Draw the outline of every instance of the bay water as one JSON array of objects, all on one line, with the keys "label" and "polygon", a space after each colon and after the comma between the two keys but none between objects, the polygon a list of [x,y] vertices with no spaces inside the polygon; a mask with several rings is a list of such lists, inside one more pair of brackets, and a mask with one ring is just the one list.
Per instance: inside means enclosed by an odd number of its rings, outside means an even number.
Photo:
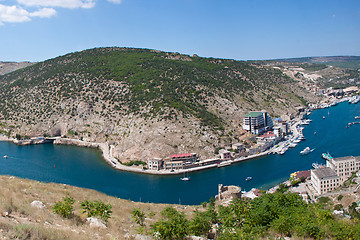
[{"label": "bay water", "polygon": [[[309,118],[313,120],[309,125],[305,126],[304,133],[306,140],[298,144],[296,148],[290,149],[283,155],[271,155],[231,165],[227,167],[210,169],[190,174],[191,181],[180,181],[181,176],[161,176],[119,171],[112,168],[102,159],[100,151],[95,149],[47,144],[42,145],[20,146],[7,142],[0,142],[0,175],[11,175],[46,182],[62,183],[97,190],[121,198],[136,201],[162,203],[199,204],[217,194],[218,184],[241,186],[245,191],[254,188],[267,189],[289,178],[290,174],[296,171],[311,169],[311,164],[315,162],[324,164],[325,162],[321,157],[322,152],[329,152],[333,157],[354,156],[360,156],[360,124],[346,128],[348,123],[358,121],[353,118],[360,115],[360,104],[350,104],[345,102],[330,108],[313,111]],[[315,150],[307,155],[300,155],[300,151],[307,147]],[[244,180],[249,176],[253,177],[251,181]],[[5,154],[9,158],[2,158]]]}]

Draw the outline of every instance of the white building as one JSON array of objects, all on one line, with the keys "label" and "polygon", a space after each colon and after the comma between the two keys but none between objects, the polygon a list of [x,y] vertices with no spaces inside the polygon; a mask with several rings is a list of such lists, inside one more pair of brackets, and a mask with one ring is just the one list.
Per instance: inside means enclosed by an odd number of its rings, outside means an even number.
[{"label": "white building", "polygon": [[327,160],[326,166],[332,168],[340,178],[342,182],[346,181],[352,174],[353,172],[357,172],[360,168],[360,157],[346,156],[348,157],[332,158],[329,160]]},{"label": "white building", "polygon": [[254,134],[260,134],[273,128],[273,122],[271,118],[266,111],[262,111],[260,112],[251,112],[247,114],[243,117],[243,129],[247,131],[249,131]]},{"label": "white building", "polygon": [[153,170],[160,171],[158,170],[162,169],[163,165],[163,161],[162,159],[154,158],[156,159],[148,160],[147,162],[147,166],[149,170]]},{"label": "white building", "polygon": [[357,172],[360,168],[360,156],[356,157],[350,156],[346,156],[348,157],[331,158],[326,161],[326,167],[322,168],[318,168],[311,171],[311,180],[315,189],[318,194],[322,194],[331,191],[335,189],[345,182],[352,174],[352,173]]},{"label": "white building", "polygon": [[321,194],[335,190],[341,184],[339,176],[335,173],[335,171],[328,167],[323,167],[325,168],[319,168],[311,170],[311,179],[313,186],[316,191],[316,193]]}]

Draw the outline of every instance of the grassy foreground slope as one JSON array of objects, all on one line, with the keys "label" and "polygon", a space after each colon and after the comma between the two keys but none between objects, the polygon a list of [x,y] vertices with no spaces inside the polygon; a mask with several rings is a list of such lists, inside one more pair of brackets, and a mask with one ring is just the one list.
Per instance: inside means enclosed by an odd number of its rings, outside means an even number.
[{"label": "grassy foreground slope", "polygon": [[[216,236],[220,239],[276,239],[286,237],[293,239],[360,239],[360,213],[356,208],[360,193],[319,198],[319,203],[311,204],[305,203],[298,194],[278,192],[271,194],[265,194],[253,200],[235,200],[227,206],[221,206],[212,201],[202,203],[202,206],[187,206],[131,202],[113,197],[91,190],[60,184],[46,183],[6,176],[0,176],[0,239],[163,239],[186,239],[190,235],[203,236]],[[81,211],[80,201],[101,201],[112,206],[112,213],[105,227],[91,227],[85,220],[87,215]],[[74,210],[70,218],[64,218],[54,213],[53,206],[66,196],[70,196],[75,199]],[[344,209],[352,218],[350,219],[332,214],[333,209],[339,210]],[[45,205],[44,209],[32,206],[32,201],[40,201]],[[211,229],[217,225],[217,232]],[[135,236],[141,232],[142,236]],[[159,238],[152,238],[155,234]]]},{"label": "grassy foreground slope", "polygon": [[216,148],[234,142],[238,142],[242,135],[240,118],[250,110],[268,110],[273,117],[294,112],[296,108],[314,100],[314,96],[290,78],[274,67],[254,63],[222,59],[204,58],[144,49],[120,48],[97,48],[69,54],[45,61],[0,77],[0,117],[3,133],[14,136],[18,134],[31,136],[40,134],[69,136],[97,142],[113,142],[115,146],[115,154],[120,160],[143,159],[152,156],[164,157],[171,153],[182,152],[197,152],[206,156],[211,156]]}]

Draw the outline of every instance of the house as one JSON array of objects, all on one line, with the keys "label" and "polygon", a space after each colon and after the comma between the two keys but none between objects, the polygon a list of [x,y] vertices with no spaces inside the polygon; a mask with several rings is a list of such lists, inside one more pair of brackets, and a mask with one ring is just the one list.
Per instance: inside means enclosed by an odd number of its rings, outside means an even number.
[{"label": "house", "polygon": [[220,149],[222,150],[219,150],[220,159],[224,160],[228,160],[232,158],[231,153],[230,151],[224,149]]},{"label": "house", "polygon": [[273,128],[273,122],[271,118],[266,111],[256,112],[254,111],[247,114],[243,117],[243,129],[250,132],[254,134],[260,134]]},{"label": "house", "polygon": [[246,150],[243,144],[239,143],[234,144],[232,145],[232,149],[238,152],[242,152]]}]

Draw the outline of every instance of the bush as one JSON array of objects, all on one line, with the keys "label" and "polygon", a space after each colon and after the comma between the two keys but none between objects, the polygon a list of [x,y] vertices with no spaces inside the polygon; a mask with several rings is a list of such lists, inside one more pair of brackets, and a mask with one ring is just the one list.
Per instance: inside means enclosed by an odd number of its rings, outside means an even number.
[{"label": "bush", "polygon": [[144,225],[145,215],[145,214],[141,209],[135,208],[134,208],[131,213],[132,215],[133,220],[138,224],[142,226]]},{"label": "bush", "polygon": [[83,210],[83,213],[87,213],[87,216],[90,217],[98,217],[104,221],[107,222],[108,220],[111,216],[112,211],[111,210],[112,207],[111,204],[106,204],[100,200],[92,202],[87,200],[80,202],[80,204]]},{"label": "bush", "polygon": [[54,213],[55,213],[65,218],[71,218],[73,215],[73,209],[74,211],[73,205],[75,201],[72,197],[68,196],[67,196],[63,198],[63,201],[56,202],[53,208]]},{"label": "bush", "polygon": [[343,195],[339,195],[337,198],[338,201],[341,201],[343,199]]},{"label": "bush", "polygon": [[343,205],[342,204],[338,204],[334,206],[334,210],[338,210],[339,211],[343,209]]},{"label": "bush", "polygon": [[161,212],[162,217],[163,216],[167,219],[162,219],[151,226],[154,234],[155,239],[184,239],[185,237],[188,233],[189,227],[189,223],[184,213],[180,213],[176,210],[174,208],[168,207]]},{"label": "bush", "polygon": [[325,204],[329,202],[331,200],[327,197],[321,197],[318,199],[319,203],[321,203]]}]

